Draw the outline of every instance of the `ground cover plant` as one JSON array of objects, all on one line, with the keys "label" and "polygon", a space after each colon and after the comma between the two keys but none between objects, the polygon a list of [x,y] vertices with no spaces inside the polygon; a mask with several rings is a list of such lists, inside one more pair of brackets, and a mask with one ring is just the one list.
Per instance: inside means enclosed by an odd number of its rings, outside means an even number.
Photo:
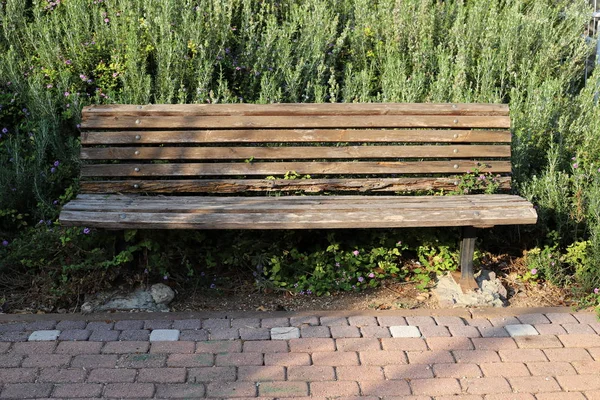
[{"label": "ground cover plant", "polygon": [[[78,154],[78,119],[83,105],[116,103],[349,102],[491,102],[511,105],[515,191],[534,202],[540,215],[537,227],[496,229],[484,237],[483,249],[527,254],[528,271],[522,279],[543,280],[573,287],[589,304],[597,303],[600,284],[600,114],[598,104],[598,72],[594,70],[594,33],[585,31],[591,13],[585,1],[509,0],[432,1],[412,0],[163,0],[0,0],[0,275],[21,278],[21,285],[29,285],[32,278],[42,276],[57,298],[65,299],[91,287],[83,277],[95,268],[105,271],[104,280],[117,279],[119,267],[134,258],[158,277],[185,275],[227,267],[244,269],[257,274],[256,284],[321,294],[337,290],[355,290],[375,283],[370,276],[427,280],[434,271],[456,268],[456,241],[426,230],[424,239],[414,232],[367,232],[363,236],[339,232],[307,244],[302,232],[260,237],[233,232],[215,235],[200,232],[187,238],[173,232],[128,233],[126,245],[116,246],[114,233],[63,229],[54,224],[60,207],[77,192]],[[401,264],[406,257],[422,261],[423,269],[412,270]],[[7,291],[13,280],[4,278],[1,283]],[[465,182],[464,188],[477,188],[473,182]],[[363,243],[352,242],[352,237],[363,237]],[[173,246],[164,246],[164,234]]]}]

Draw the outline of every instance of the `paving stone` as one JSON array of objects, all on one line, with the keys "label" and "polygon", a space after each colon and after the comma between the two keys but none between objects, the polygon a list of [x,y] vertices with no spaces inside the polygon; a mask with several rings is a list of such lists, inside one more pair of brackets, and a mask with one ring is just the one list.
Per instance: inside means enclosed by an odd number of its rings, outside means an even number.
[{"label": "paving stone", "polygon": [[284,353],[288,352],[288,343],[285,341],[246,341],[243,345],[243,352],[248,353]]},{"label": "paving stone", "polygon": [[98,397],[102,394],[103,384],[85,383],[64,383],[62,384],[58,384],[54,386],[53,397],[58,398],[81,398]]},{"label": "paving stone", "polygon": [[206,319],[202,321],[202,327],[205,329],[226,329],[231,327],[231,320],[229,319],[214,319],[210,318],[212,319]]},{"label": "paving stone", "polygon": [[546,313],[545,315],[552,323],[561,324],[578,323],[578,320],[572,315],[568,313]]},{"label": "paving stone", "polygon": [[261,321],[261,327],[264,328],[288,327],[290,326],[289,318],[262,318]]},{"label": "paving stone", "polygon": [[96,383],[115,383],[134,382],[134,381],[138,372],[134,369],[126,369],[122,368],[116,369],[96,368],[91,371],[86,381]]},{"label": "paving stone", "polygon": [[432,337],[449,337],[451,336],[449,331],[447,327],[445,326],[421,326],[419,327],[422,336],[427,338]]},{"label": "paving stone", "polygon": [[25,355],[21,354],[16,354],[13,353],[9,354],[4,354],[0,355],[0,368],[13,368],[18,367],[21,365],[23,358],[24,360]]},{"label": "paving stone", "polygon": [[458,325],[454,326],[449,326],[448,328],[450,332],[453,337],[466,337],[470,338],[475,337],[480,337],[481,335],[479,331],[476,327],[472,326],[463,326]]},{"label": "paving stone", "polygon": [[[318,366],[313,365],[309,366],[291,366],[287,368],[287,380],[292,381],[328,381],[335,380],[336,374],[333,366]],[[337,367],[338,375],[338,380],[345,380],[343,372],[340,372],[340,369],[345,367]]]},{"label": "paving stone", "polygon": [[37,321],[34,321],[26,323],[25,328],[24,330],[28,331],[47,330],[54,330],[56,326],[57,322],[58,321],[52,320],[41,320]]},{"label": "paving stone", "polygon": [[126,398],[149,398],[153,397],[155,389],[154,384],[150,383],[110,383],[105,386],[103,397]]},{"label": "paving stone", "polygon": [[408,363],[407,358],[405,352],[401,351],[360,351],[359,354],[361,365],[382,366],[393,365],[406,364]]},{"label": "paving stone", "polygon": [[544,362],[549,361],[541,349],[506,349],[504,350],[498,350],[499,355],[503,361],[512,362]]},{"label": "paving stone", "polygon": [[433,364],[433,371],[437,379],[438,378],[479,378],[483,376],[483,374],[478,365],[474,364],[462,363],[458,364],[446,363],[439,364]]},{"label": "paving stone", "polygon": [[331,333],[331,337],[336,338],[357,338],[361,337],[361,334],[359,328],[354,326],[334,325],[329,327]]},{"label": "paving stone", "polygon": [[457,337],[433,337],[426,339],[428,346],[431,350],[473,350],[474,346],[469,338]]},{"label": "paving stone", "polygon": [[588,324],[600,323],[600,317],[594,312],[579,312],[572,315],[581,323]]},{"label": "paving stone", "polygon": [[332,335],[329,327],[325,326],[319,326],[310,325],[306,326],[301,326],[300,331],[301,337],[306,338],[313,338],[317,337],[324,338],[328,338],[332,337]]},{"label": "paving stone", "polygon": [[226,381],[236,381],[236,369],[234,366],[222,367],[215,366],[213,367],[189,368],[187,380],[189,383],[210,382],[216,383]]},{"label": "paving stone", "polygon": [[173,399],[174,398],[183,398],[187,399],[196,398],[200,398],[204,397],[205,393],[205,388],[204,384],[161,384],[156,386],[156,397],[159,398]]},{"label": "paving stone", "polygon": [[563,343],[565,347],[578,348],[576,347],[589,348],[600,347],[600,335],[592,334],[570,334],[566,335],[558,335],[559,340]]},{"label": "paving stone", "polygon": [[[388,365],[383,367],[385,378],[389,380],[394,380],[409,379],[407,380],[417,379],[434,378],[433,369],[427,364],[416,364],[412,365]],[[437,364],[440,365],[449,365],[456,366],[455,364]]]},{"label": "paving stone", "polygon": [[64,320],[59,322],[58,322],[56,326],[56,329],[61,331],[68,330],[81,329],[85,329],[87,324],[86,321],[74,321]]},{"label": "paving stone", "polygon": [[182,341],[180,337],[180,341],[161,341],[152,343],[150,349],[150,353],[169,354],[190,354],[195,352],[196,344],[192,341]]},{"label": "paving stone", "polygon": [[231,327],[234,328],[260,328],[260,318],[237,318],[231,320]]},{"label": "paving stone", "polygon": [[145,320],[144,323],[144,329],[151,330],[162,330],[171,329],[173,322],[174,321],[166,320]]},{"label": "paving stone", "polygon": [[550,349],[543,349],[543,351],[551,362],[565,362],[584,361],[588,361],[593,360],[589,352],[582,348],[552,348]]},{"label": "paving stone", "polygon": [[538,324],[534,325],[534,328],[538,331],[540,335],[557,335],[564,334],[567,332],[566,331],[561,325],[548,323],[549,324]]},{"label": "paving stone", "polygon": [[256,385],[252,382],[214,382],[208,383],[206,393],[207,397],[229,398],[230,397],[255,397],[257,390]]},{"label": "paving stone", "polygon": [[406,354],[408,358],[410,364],[425,364],[448,363],[454,363],[455,361],[453,355],[448,351],[407,351]]},{"label": "paving stone", "polygon": [[486,363],[498,363],[501,361],[499,356],[497,352],[492,350],[453,350],[452,354],[456,360],[457,363],[473,363],[477,364]]},{"label": "paving stone", "polygon": [[2,368],[0,371],[0,385],[8,383],[18,383],[35,382],[37,375],[37,368]]},{"label": "paving stone", "polygon": [[356,396],[357,400],[360,393],[360,389],[357,382],[321,381],[323,382],[310,382],[310,392],[312,397],[335,398],[348,398],[348,396]]},{"label": "paving stone", "polygon": [[49,383],[12,383],[8,384],[5,384],[0,396],[2,398],[15,398],[19,399],[28,398],[40,398],[49,397],[53,387],[53,385]]},{"label": "paving stone", "polygon": [[180,333],[180,340],[183,341],[205,341],[209,340],[209,332],[203,329],[199,329],[201,330],[182,330]]},{"label": "paving stone", "polygon": [[31,333],[28,338],[29,341],[56,341],[61,333],[59,330],[39,330]]},{"label": "paving stone", "polygon": [[359,327],[368,326],[378,326],[378,323],[376,318],[375,317],[367,316],[351,316],[347,318],[350,325],[351,326],[355,326]]},{"label": "paving stone", "polygon": [[420,338],[382,338],[381,342],[383,350],[393,350],[416,351],[422,351],[427,350],[427,345],[424,339]]},{"label": "paving stone", "polygon": [[564,362],[527,362],[527,366],[533,376],[556,376],[573,375],[577,375],[577,371],[575,369],[570,363]]},{"label": "paving stone", "polygon": [[544,392],[554,392],[561,391],[561,388],[557,382],[553,377],[532,376],[530,377],[509,377],[508,379],[513,391],[517,393],[527,393],[534,394]]},{"label": "paving stone", "polygon": [[102,353],[107,354],[116,354],[139,353],[145,353],[148,351],[150,344],[147,342],[142,342],[134,341],[132,342],[109,342],[105,343],[102,349]]},{"label": "paving stone", "polygon": [[252,366],[263,365],[263,355],[260,353],[227,353],[223,354],[216,354],[215,365],[218,366],[243,366],[241,365]]},{"label": "paving stone", "polygon": [[214,365],[214,355],[210,353],[200,353],[196,354],[169,354],[166,362],[168,367],[210,367]]},{"label": "paving stone", "polygon": [[114,322],[98,321],[93,321],[88,323],[85,329],[90,330],[109,330],[113,329],[115,324]]},{"label": "paving stone", "polygon": [[62,341],[64,342],[59,342],[54,353],[61,354],[77,355],[82,354],[99,354],[104,344],[100,342],[88,342]]},{"label": "paving stone", "polygon": [[187,319],[183,320],[175,320],[173,323],[172,327],[173,329],[184,330],[196,330],[201,328],[202,324],[200,319]]},{"label": "paving stone", "polygon": [[22,367],[28,368],[39,367],[64,367],[68,366],[71,359],[71,355],[61,354],[33,354],[29,355],[23,360]]},{"label": "paving stone", "polygon": [[465,326],[466,324],[465,320],[463,318],[455,316],[435,316],[434,318],[437,324],[443,326]]},{"label": "paving stone", "polygon": [[7,331],[9,332],[4,332],[0,333],[0,342],[23,342],[27,341],[29,336],[32,333],[28,331]]},{"label": "paving stone", "polygon": [[128,354],[120,356],[116,364],[117,368],[155,368],[164,367],[166,364],[167,356],[164,354]]},{"label": "paving stone", "polygon": [[517,348],[515,340],[511,338],[487,338],[473,338],[471,339],[476,349],[481,350],[496,350]]},{"label": "paving stone", "polygon": [[[600,390],[600,376],[596,375],[571,375],[567,376],[557,376],[556,378],[564,390],[569,392],[576,391],[595,391]],[[559,389],[554,391],[561,390]]]},{"label": "paving stone", "polygon": [[91,335],[92,331],[87,330],[83,329],[74,329],[70,330],[65,330],[60,333],[59,340],[64,341],[87,341]]},{"label": "paving stone", "polygon": [[347,318],[343,317],[320,317],[320,325],[325,326],[342,326],[349,325],[348,320]]},{"label": "paving stone", "polygon": [[421,333],[418,327],[414,326],[390,326],[389,329],[392,337],[397,338],[421,337]]},{"label": "paving stone", "polygon": [[295,327],[272,327],[271,330],[271,338],[274,340],[283,340],[296,339],[300,337],[300,332],[299,328]]},{"label": "paving stone", "polygon": [[196,343],[196,353],[223,353],[242,352],[242,342],[238,340],[233,341],[204,341]]},{"label": "paving stone", "polygon": [[87,371],[82,369],[64,368],[42,368],[39,372],[38,382],[59,383],[82,383],[87,375]]},{"label": "paving stone", "polygon": [[515,337],[514,339],[517,344],[519,348],[539,348],[543,349],[548,348],[559,348],[563,347],[562,343],[556,336],[548,335],[541,335],[537,336],[527,336]]},{"label": "paving stone", "polygon": [[362,351],[381,350],[381,344],[379,339],[375,338],[341,338],[335,340],[338,351]]},{"label": "paving stone", "polygon": [[[336,347],[336,344],[333,339],[325,338],[302,338],[298,339],[291,339],[289,342],[290,352],[307,352],[311,353],[317,351],[335,351]],[[343,339],[337,339],[340,340],[345,340]]]},{"label": "paving stone", "polygon": [[530,336],[539,335],[539,334],[532,325],[526,324],[519,324],[517,325],[507,325],[504,327],[507,331],[511,337],[524,336]]},{"label": "paving stone", "polygon": [[121,321],[117,321],[114,326],[115,331],[116,330],[134,330],[143,329],[144,327],[144,321],[142,320],[123,320]]},{"label": "paving stone", "polygon": [[530,372],[524,363],[495,362],[487,363],[480,363],[479,366],[482,370],[485,376],[517,377],[520,376],[531,376]]},{"label": "paving stone", "polygon": [[7,353],[11,346],[11,344],[7,342],[0,342],[0,354],[5,353]]},{"label": "paving stone", "polygon": [[270,340],[270,328],[239,328],[239,335],[242,340]]},{"label": "paving stone", "polygon": [[531,314],[526,314],[518,315],[517,318],[522,324],[536,325],[539,324],[550,324],[551,322],[544,314],[540,313],[529,313]]},{"label": "paving stone", "polygon": [[490,327],[492,326],[491,322],[487,319],[483,318],[475,318],[473,319],[467,319],[466,321],[467,325],[471,326],[480,327]]},{"label": "paving stone", "polygon": [[328,366],[338,366],[359,365],[359,358],[357,352],[341,352],[316,352],[312,353],[312,359],[313,365]]},{"label": "paving stone", "polygon": [[504,326],[491,326],[487,327],[483,326],[485,327],[478,327],[480,333],[482,337],[509,337],[509,335]]},{"label": "paving stone", "polygon": [[562,324],[562,327],[570,334],[587,334],[596,335],[596,332],[590,325],[586,324],[582,324],[576,323],[578,324]]},{"label": "paving stone", "polygon": [[290,326],[300,327],[304,325],[314,326],[318,326],[319,324],[319,318],[315,316],[301,316],[299,317],[291,317],[290,320]]},{"label": "paving stone", "polygon": [[117,341],[119,337],[120,333],[120,331],[116,330],[96,330],[98,331],[93,331],[89,338],[88,339],[89,341],[102,342],[106,342]]},{"label": "paving stone", "polygon": [[258,388],[259,396],[269,397],[271,398],[308,396],[308,382],[263,382]]},{"label": "paving stone", "polygon": [[137,379],[136,377],[136,382],[169,383],[182,383],[186,381],[186,368],[180,368],[170,367],[168,368],[145,368],[139,369]]},{"label": "paving stone", "polygon": [[118,356],[111,354],[110,355],[106,354],[101,355],[99,354],[85,354],[83,355],[78,355],[74,356],[71,362],[71,367],[78,368],[84,368],[88,369],[97,368],[115,368],[117,364]]},{"label": "paving stone", "polygon": [[363,396],[375,396],[387,398],[389,396],[407,396],[411,394],[411,390],[407,381],[401,380],[373,381],[361,381],[359,376],[358,378]]},{"label": "paving stone", "polygon": [[27,324],[25,323],[0,323],[0,333],[11,332],[20,332],[25,330]]},{"label": "paving stone", "polygon": [[506,379],[502,377],[484,377],[482,378],[471,378],[461,379],[460,383],[464,391],[469,394],[484,394],[509,393],[513,393],[510,385]]},{"label": "paving stone", "polygon": [[494,326],[498,327],[502,327],[508,325],[513,325],[520,324],[520,322],[516,317],[510,316],[505,316],[503,317],[497,317],[489,318],[490,323]]},{"label": "paving stone", "polygon": [[388,338],[392,336],[391,335],[388,327],[372,326],[365,326],[360,328],[361,333],[363,338],[364,337],[384,338]]},{"label": "paving stone", "polygon": [[122,330],[119,336],[119,340],[122,341],[144,341],[149,340],[150,335],[150,331],[148,330]]},{"label": "paving stone", "polygon": [[286,380],[286,369],[282,366],[240,366],[238,368],[237,381],[250,381],[254,382],[275,381],[281,381]]},{"label": "paving stone", "polygon": [[378,316],[377,319],[380,326],[400,326],[407,325],[406,319],[404,317],[398,316]]},{"label": "paving stone", "polygon": [[306,365],[311,365],[311,359],[309,353],[264,353],[264,365],[279,365],[283,366]]},{"label": "paving stone", "polygon": [[175,341],[179,340],[180,332],[179,330],[171,329],[154,329],[151,333],[149,338],[150,342],[167,341]]},{"label": "paving stone", "polygon": [[435,320],[431,317],[427,316],[408,316],[410,317],[406,317],[406,322],[407,320],[408,325],[415,326],[435,326],[436,324]]},{"label": "paving stone", "polygon": [[234,340],[240,338],[239,333],[239,328],[216,328],[214,329],[209,329],[209,336],[211,340]]}]

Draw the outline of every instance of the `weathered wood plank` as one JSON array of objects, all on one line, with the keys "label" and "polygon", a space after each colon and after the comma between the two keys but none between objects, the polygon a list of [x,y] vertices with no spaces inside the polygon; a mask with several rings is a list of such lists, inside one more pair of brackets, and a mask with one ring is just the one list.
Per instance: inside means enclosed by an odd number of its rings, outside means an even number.
[{"label": "weathered wood plank", "polygon": [[396,161],[362,162],[277,162],[225,163],[185,163],[163,164],[108,164],[84,165],[81,170],[81,176],[85,177],[154,176],[152,177],[179,176],[270,175],[283,175],[292,171],[301,175],[378,174],[415,174],[438,173],[463,173],[470,172],[475,168],[479,168],[486,172],[501,173],[511,172],[511,165],[509,161],[485,161],[485,169],[482,163],[470,160],[455,160],[453,161],[428,161],[400,162]]},{"label": "weathered wood plank", "polygon": [[85,224],[101,228],[117,229],[130,228],[163,229],[314,229],[359,228],[439,227],[462,226],[486,226],[516,224],[534,224],[537,218],[534,210],[529,207],[506,210],[440,210],[425,213],[421,210],[398,213],[365,212],[350,212],[276,213],[239,213],[225,214],[221,213],[207,214],[171,213],[143,213],[101,212],[62,211],[59,222],[67,226]]},{"label": "weathered wood plank", "polygon": [[325,103],[321,104],[299,103],[284,103],[280,104],[222,104],[150,105],[94,105],[83,108],[83,115],[101,115],[105,116],[118,115],[134,116],[139,115],[180,116],[192,115],[201,116],[217,116],[240,115],[254,116],[269,115],[422,115],[508,115],[509,111],[508,106],[504,104],[475,104],[417,103]]},{"label": "weathered wood plank", "polygon": [[226,118],[219,116],[187,116],[183,117],[175,116],[116,116],[108,117],[101,115],[87,115],[81,123],[82,129],[109,129],[113,128],[124,129],[218,129],[238,128],[247,129],[270,128],[374,128],[510,128],[510,116],[452,116],[408,115],[392,116],[388,115],[376,116],[323,116],[319,115],[309,116],[230,116]]},{"label": "weathered wood plank", "polygon": [[121,160],[199,160],[203,159],[216,160],[247,160],[310,159],[315,160],[320,159],[413,158],[463,158],[467,157],[490,158],[505,158],[510,157],[510,146],[471,145],[436,146],[341,146],[337,147],[329,146],[249,147],[123,147],[101,148],[81,148],[80,158],[84,160],[104,160],[108,159]]},{"label": "weathered wood plank", "polygon": [[326,143],[337,142],[343,143],[348,142],[382,143],[390,142],[403,143],[511,143],[511,135],[509,131],[479,130],[364,130],[338,129],[310,129],[264,130],[242,129],[240,130],[196,130],[174,131],[136,131],[82,132],[81,139],[83,145],[136,144],[172,144],[195,143],[261,143],[276,142],[287,143],[322,142]]},{"label": "weathered wood plank", "polygon": [[[81,193],[229,193],[281,191],[288,192],[303,191],[309,193],[354,191],[361,192],[408,192],[438,190],[456,190],[458,178],[437,178],[423,177],[419,178],[324,179],[294,180],[277,179],[273,180],[258,179],[220,180],[209,179],[195,180],[146,180],[84,181],[80,182]],[[498,181],[501,189],[510,189],[511,177],[499,177]]]}]

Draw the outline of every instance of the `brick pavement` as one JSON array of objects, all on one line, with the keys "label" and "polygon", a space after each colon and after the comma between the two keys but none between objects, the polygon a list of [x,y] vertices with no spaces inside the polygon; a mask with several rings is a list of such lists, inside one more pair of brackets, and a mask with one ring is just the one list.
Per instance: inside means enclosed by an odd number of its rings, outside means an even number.
[{"label": "brick pavement", "polygon": [[87,316],[50,315],[38,316],[0,316],[0,399],[43,398],[266,398],[309,397],[314,398],[424,400],[600,400],[600,323],[593,313],[575,313],[565,309],[509,310],[436,310],[426,311],[345,313],[341,312],[283,313],[110,314]]}]

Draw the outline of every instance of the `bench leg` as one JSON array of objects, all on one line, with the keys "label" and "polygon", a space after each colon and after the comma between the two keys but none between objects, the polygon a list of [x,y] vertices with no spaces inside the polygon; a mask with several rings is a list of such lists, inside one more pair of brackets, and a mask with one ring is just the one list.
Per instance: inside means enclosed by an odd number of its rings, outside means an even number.
[{"label": "bench leg", "polygon": [[478,286],[474,278],[473,264],[476,236],[476,228],[471,226],[462,227],[462,238],[460,252],[460,259],[461,275],[459,283],[463,291],[466,292],[478,288]]}]

